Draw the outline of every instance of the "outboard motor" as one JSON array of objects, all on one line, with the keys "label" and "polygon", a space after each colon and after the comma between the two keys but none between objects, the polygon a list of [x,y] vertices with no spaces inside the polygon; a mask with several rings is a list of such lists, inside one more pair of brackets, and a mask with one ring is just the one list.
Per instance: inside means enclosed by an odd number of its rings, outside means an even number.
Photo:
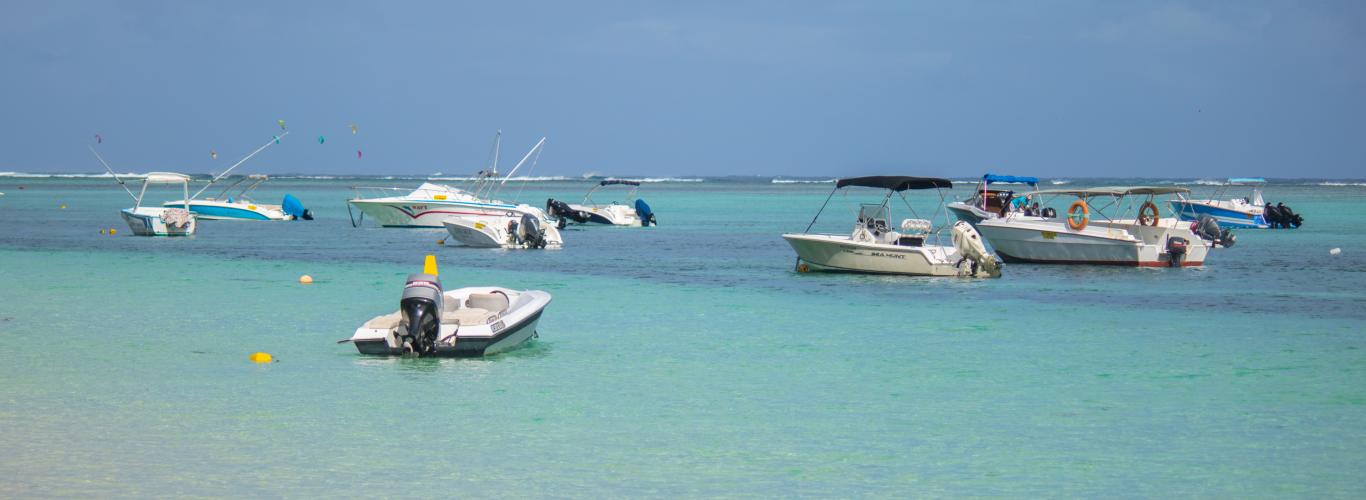
[{"label": "outboard motor", "polygon": [[440,315],[443,308],[442,287],[436,275],[418,273],[409,275],[400,303],[401,321],[396,332],[405,351],[421,355],[434,353],[436,342],[440,332]]},{"label": "outboard motor", "polygon": [[1299,228],[1303,221],[1303,217],[1295,213],[1290,207],[1286,206],[1282,203],[1278,203],[1276,207],[1280,213],[1280,214],[1283,223],[1286,227]]},{"label": "outboard motor", "polygon": [[552,198],[547,200],[546,207],[546,212],[548,216],[559,219],[559,227],[563,228],[567,219],[580,223],[585,223],[589,221],[589,216],[583,212],[571,208],[567,203]]},{"label": "outboard motor", "polygon": [[1170,267],[1180,267],[1186,256],[1189,242],[1184,238],[1172,236],[1168,239],[1166,248],[1169,258],[1169,263]]},{"label": "outboard motor", "polygon": [[637,215],[640,219],[643,226],[658,225],[654,214],[648,204],[642,199],[637,199],[634,204]]},{"label": "outboard motor", "polygon": [[520,241],[525,243],[528,248],[544,248],[547,244],[543,231],[540,227],[539,221],[533,215],[524,213],[521,218],[521,222],[517,227],[517,236]]},{"label": "outboard motor", "polygon": [[300,200],[290,194],[286,194],[281,205],[283,212],[297,219],[307,220],[313,220],[313,216],[310,210],[305,209]]},{"label": "outboard motor", "polygon": [[1236,239],[1231,230],[1220,228],[1217,221],[1214,217],[1207,215],[1201,215],[1192,225],[1191,230],[1203,239],[1227,248],[1232,246],[1236,243]]}]

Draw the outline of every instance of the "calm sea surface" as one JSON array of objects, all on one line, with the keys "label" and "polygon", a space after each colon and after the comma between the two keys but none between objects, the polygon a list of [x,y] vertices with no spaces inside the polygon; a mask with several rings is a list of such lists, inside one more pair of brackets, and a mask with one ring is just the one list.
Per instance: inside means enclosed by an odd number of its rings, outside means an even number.
[{"label": "calm sea surface", "polygon": [[[202,221],[198,236],[182,239],[135,238],[117,214],[131,200],[109,179],[0,177],[0,405],[0,496],[662,496],[1256,496],[1363,497],[1366,489],[1366,187],[1302,181],[1272,183],[1266,198],[1291,204],[1308,222],[1295,231],[1238,231],[1238,246],[1213,253],[1205,267],[1185,270],[1008,265],[999,281],[794,273],[794,254],[778,235],[804,229],[829,191],[829,184],[773,184],[766,178],[646,184],[639,193],[659,214],[657,228],[570,227],[564,250],[515,252],[439,246],[442,230],[352,228],[344,202],[354,184],[416,187],[418,180],[282,179],[265,184],[256,199],[275,203],[287,191],[304,200],[319,220],[276,223]],[[395,310],[404,279],[428,253],[438,256],[445,287],[488,285],[547,290],[555,297],[541,321],[539,339],[507,355],[471,360],[369,358],[336,343],[369,317]],[[576,200],[590,187],[588,181],[548,181],[506,188],[502,196],[542,206],[547,197]],[[836,197],[817,228],[845,233],[857,204],[875,196]],[[279,362],[257,366],[246,359],[254,351],[272,352]],[[939,199],[923,193],[911,197],[917,209],[930,210]],[[1077,180],[1072,186],[1156,181]],[[949,198],[965,198],[972,188],[960,185]],[[310,287],[296,284],[302,273],[317,279]]]}]

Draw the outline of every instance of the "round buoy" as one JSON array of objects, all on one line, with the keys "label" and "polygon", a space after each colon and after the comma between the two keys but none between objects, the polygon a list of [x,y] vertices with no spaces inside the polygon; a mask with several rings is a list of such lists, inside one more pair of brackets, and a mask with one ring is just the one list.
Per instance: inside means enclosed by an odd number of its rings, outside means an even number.
[{"label": "round buoy", "polygon": [[438,245],[444,245],[445,243],[445,239],[440,239],[436,241]]},{"label": "round buoy", "polygon": [[1340,254],[1342,249],[1338,248],[1334,248],[1329,251],[1329,254],[1335,256]]},{"label": "round buoy", "polygon": [[107,230],[105,229],[100,229],[100,234],[107,234]]},{"label": "round buoy", "polygon": [[68,207],[64,204],[61,204],[60,207],[60,209],[65,209]]},{"label": "round buoy", "polygon": [[800,263],[796,268],[799,273],[805,273],[809,271],[809,266],[804,263]]},{"label": "round buoy", "polygon": [[255,363],[270,363],[274,360],[271,354],[263,352],[257,352],[250,355],[249,360]]},{"label": "round buoy", "polygon": [[112,228],[110,228],[108,232],[108,234],[112,235],[116,234],[116,229]]},{"label": "round buoy", "polygon": [[304,284],[309,284],[313,283],[313,278],[308,275],[304,275],[299,278],[299,283]]}]

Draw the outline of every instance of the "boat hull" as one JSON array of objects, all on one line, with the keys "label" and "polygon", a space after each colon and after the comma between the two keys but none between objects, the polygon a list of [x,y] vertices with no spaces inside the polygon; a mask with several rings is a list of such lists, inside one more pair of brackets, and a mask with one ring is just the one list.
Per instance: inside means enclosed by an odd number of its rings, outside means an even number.
[{"label": "boat hull", "polygon": [[1264,216],[1262,208],[1251,206],[1241,209],[1231,207],[1219,206],[1228,202],[1222,202],[1211,200],[1171,200],[1170,204],[1172,209],[1182,221],[1197,221],[1201,215],[1207,215],[1213,217],[1222,228],[1266,229],[1270,227]]},{"label": "boat hull", "polygon": [[[279,206],[221,202],[206,200],[192,200],[189,205],[191,211],[195,213],[198,218],[209,220],[293,220],[292,216],[284,213]],[[184,206],[184,201],[172,201],[164,204],[165,207]]]},{"label": "boat hull", "polygon": [[811,234],[784,234],[783,237],[798,255],[799,259],[808,265],[808,269],[823,271],[924,276],[960,276],[960,270],[955,264],[960,260],[955,248],[938,246],[903,246],[856,242],[846,236]]},{"label": "boat hull", "polygon": [[[1168,236],[1180,236],[1189,242],[1186,255],[1179,262],[1181,267],[1202,266],[1210,247],[1192,233],[1175,227],[1121,228],[1094,224],[1079,231],[1068,228],[1066,223],[1009,218],[983,221],[976,227],[999,257],[1008,263],[1076,264],[1140,267],[1171,267],[1170,257],[1165,249]],[[1174,219],[1166,219],[1167,226],[1179,224]]]},{"label": "boat hull", "polygon": [[946,205],[945,208],[954,215],[957,219],[968,223],[974,226],[983,220],[995,218],[996,214],[990,213],[978,207],[975,207],[962,202],[954,202]]},{"label": "boat hull", "polygon": [[364,214],[384,227],[444,228],[442,221],[452,216],[477,217],[519,217],[517,206],[505,204],[491,204],[467,202],[396,201],[349,200],[349,203],[361,210]]},{"label": "boat hull", "polygon": [[570,208],[584,213],[589,219],[586,223],[610,225],[629,227],[642,227],[643,223],[634,208],[623,205],[615,205],[599,206],[569,204]]},{"label": "boat hull", "polygon": [[191,217],[187,225],[182,227],[168,224],[160,217],[165,208],[141,207],[136,209],[125,209],[121,211],[121,216],[134,234],[140,236],[189,236],[195,234],[197,227],[197,221],[195,217]]},{"label": "boat hull", "polygon": [[[539,319],[552,299],[548,293],[540,291],[516,292],[500,288],[486,287],[457,290],[446,294],[446,300],[459,300],[454,294],[467,293],[474,291],[486,292],[499,290],[518,294],[518,301],[514,308],[498,316],[493,323],[461,325],[442,321],[440,338],[455,340],[437,344],[433,355],[440,357],[477,357],[502,353],[517,348],[536,336]],[[350,340],[360,354],[385,356],[404,355],[403,348],[390,328],[369,328],[368,324],[358,329]]]}]

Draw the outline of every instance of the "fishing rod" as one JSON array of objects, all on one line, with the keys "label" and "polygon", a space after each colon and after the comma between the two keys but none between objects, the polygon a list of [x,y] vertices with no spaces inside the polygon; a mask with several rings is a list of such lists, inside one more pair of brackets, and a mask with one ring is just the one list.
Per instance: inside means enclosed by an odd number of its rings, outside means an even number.
[{"label": "fishing rod", "polygon": [[126,184],[113,170],[110,166],[92,146],[88,145],[88,149],[92,152],[114,178],[137,203],[139,200],[137,196],[133,194]]},{"label": "fishing rod", "polygon": [[273,144],[278,143],[280,139],[289,134],[287,130],[281,134],[272,138],[271,140],[234,164],[226,170],[216,176],[212,179],[202,188],[191,197],[191,199],[197,198],[201,194],[210,186],[231,172],[231,171]]}]

